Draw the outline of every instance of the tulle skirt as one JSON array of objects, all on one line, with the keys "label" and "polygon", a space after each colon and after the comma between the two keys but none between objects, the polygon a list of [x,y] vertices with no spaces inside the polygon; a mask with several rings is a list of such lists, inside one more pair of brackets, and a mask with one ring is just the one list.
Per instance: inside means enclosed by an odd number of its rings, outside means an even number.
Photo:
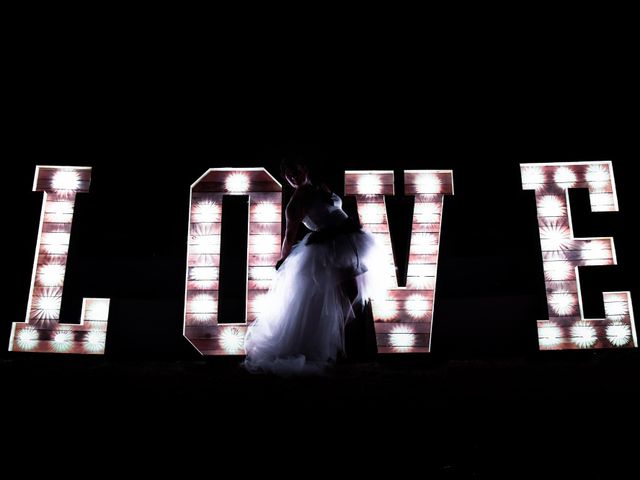
[{"label": "tulle skirt", "polygon": [[[346,321],[354,316],[354,308],[360,308],[369,300],[382,294],[381,287],[386,258],[374,236],[367,232],[358,230],[345,232],[310,232],[296,245],[276,273],[271,287],[263,304],[265,308],[248,328],[245,340],[246,358],[244,364],[250,372],[266,372],[284,375],[320,373],[337,359],[338,354],[344,351],[344,329]],[[347,285],[358,290],[349,298],[345,290]]]}]

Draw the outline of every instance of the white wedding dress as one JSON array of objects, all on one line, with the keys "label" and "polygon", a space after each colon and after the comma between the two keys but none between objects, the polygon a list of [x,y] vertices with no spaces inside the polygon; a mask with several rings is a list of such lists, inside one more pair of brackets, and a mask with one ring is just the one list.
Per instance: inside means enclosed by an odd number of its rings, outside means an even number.
[{"label": "white wedding dress", "polygon": [[[354,315],[354,306],[359,308],[372,298],[381,294],[380,288],[385,256],[373,235],[358,228],[342,209],[342,200],[334,192],[328,200],[327,195],[318,193],[302,223],[311,230],[293,249],[276,273],[264,304],[266,308],[248,328],[245,338],[246,357],[244,365],[251,372],[268,372],[283,375],[318,373],[335,361],[339,353],[344,351],[344,328],[346,321]],[[356,279],[357,297],[351,302],[341,286]]]}]

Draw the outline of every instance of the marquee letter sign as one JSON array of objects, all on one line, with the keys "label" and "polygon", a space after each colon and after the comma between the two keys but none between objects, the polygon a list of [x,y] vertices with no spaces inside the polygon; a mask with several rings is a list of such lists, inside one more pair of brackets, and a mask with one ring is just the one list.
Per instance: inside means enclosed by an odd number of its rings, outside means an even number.
[{"label": "marquee letter sign", "polygon": [[[282,187],[264,168],[215,168],[209,170],[191,186],[191,192],[184,328],[184,335],[202,355],[223,355],[244,354],[244,339],[247,323],[253,321],[262,308],[262,301],[275,271],[274,266],[280,255],[281,233]],[[218,303],[222,201],[223,195],[247,195],[249,199],[248,272],[246,314],[234,323],[218,324]]]},{"label": "marquee letter sign", "polygon": [[82,354],[104,354],[110,299],[100,298],[83,298],[80,324],[59,324],[64,281],[76,193],[88,193],[91,175],[91,167],[36,166],[33,191],[44,191],[43,203],[36,246],[35,258],[25,322],[13,322],[9,346],[9,351],[67,353]]},{"label": "marquee letter sign", "polygon": [[568,193],[568,188],[588,188],[592,212],[618,211],[616,190],[611,161],[599,162],[554,163],[538,164],[521,164],[521,170],[523,189],[535,191],[549,318],[537,321],[540,349],[547,350],[582,349],[622,347],[637,347],[637,341],[630,292],[603,292],[605,319],[588,319],[584,317],[579,278],[579,266],[602,265],[617,265],[614,244],[612,237],[592,238],[575,238],[573,234]]},{"label": "marquee letter sign", "polygon": [[404,172],[405,195],[415,195],[415,199],[406,287],[399,287],[397,279],[386,210],[385,195],[394,195],[394,171],[346,171],[345,176],[345,195],[355,195],[360,219],[363,228],[376,236],[386,251],[389,270],[384,280],[388,287],[386,299],[372,302],[378,352],[383,353],[414,352],[429,352],[430,348],[441,224],[444,194],[453,194],[453,174],[451,170],[409,170]]}]

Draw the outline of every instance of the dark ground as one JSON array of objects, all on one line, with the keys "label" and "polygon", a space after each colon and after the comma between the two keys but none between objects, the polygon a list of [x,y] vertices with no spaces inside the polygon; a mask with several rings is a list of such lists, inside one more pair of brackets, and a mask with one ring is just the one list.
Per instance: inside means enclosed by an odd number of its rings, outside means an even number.
[{"label": "dark ground", "polygon": [[[175,463],[188,471],[205,462],[257,462],[265,454],[271,463],[292,456],[323,471],[340,458],[345,472],[389,472],[400,477],[418,471],[444,478],[521,478],[529,474],[541,477],[558,473],[584,478],[618,478],[618,473],[636,468],[634,452],[637,445],[640,360],[637,351],[602,351],[598,352],[547,352],[519,358],[480,358],[448,361],[431,356],[383,357],[364,363],[343,363],[325,376],[287,379],[246,373],[235,357],[202,361],[116,361],[98,358],[60,357],[46,359],[17,355],[1,360],[0,371],[5,392],[4,411],[19,421],[9,430],[17,445],[69,437],[63,444],[77,448],[88,442],[92,450],[108,449],[145,470]],[[152,467],[146,464],[155,457],[163,460]]]}]

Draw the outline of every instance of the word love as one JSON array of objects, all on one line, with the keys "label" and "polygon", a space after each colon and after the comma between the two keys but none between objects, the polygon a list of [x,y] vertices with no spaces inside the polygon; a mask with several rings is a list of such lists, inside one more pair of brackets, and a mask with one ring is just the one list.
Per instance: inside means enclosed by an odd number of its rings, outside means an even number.
[{"label": "word love", "polygon": [[[209,170],[191,186],[184,324],[184,335],[202,355],[235,355],[244,353],[244,336],[247,327],[265,307],[265,294],[270,286],[281,243],[282,187],[264,168],[215,168]],[[588,319],[584,316],[580,289],[579,266],[617,264],[613,238],[575,238],[572,228],[568,190],[572,188],[588,188],[593,212],[618,211],[617,199],[611,162],[577,162],[569,163],[521,164],[522,188],[535,192],[549,318],[538,321],[539,346],[544,350],[638,347],[630,291],[603,293],[605,319]],[[371,302],[379,353],[430,352],[440,236],[444,195],[453,195],[453,172],[449,170],[406,170],[404,174],[405,194],[415,197],[406,286],[398,286],[384,196],[394,195],[394,171],[345,171],[345,194],[355,196],[359,218],[364,228],[376,236],[385,249],[388,271],[380,281],[386,285],[386,297]],[[37,166],[33,190],[45,192],[25,322],[13,322],[9,350],[16,351],[100,354],[104,352],[109,313],[109,298],[84,298],[80,324],[60,324],[60,309],[76,194],[89,192],[91,167]],[[218,323],[222,200],[224,195],[243,195],[248,197],[248,229],[246,312],[236,323]]]}]

